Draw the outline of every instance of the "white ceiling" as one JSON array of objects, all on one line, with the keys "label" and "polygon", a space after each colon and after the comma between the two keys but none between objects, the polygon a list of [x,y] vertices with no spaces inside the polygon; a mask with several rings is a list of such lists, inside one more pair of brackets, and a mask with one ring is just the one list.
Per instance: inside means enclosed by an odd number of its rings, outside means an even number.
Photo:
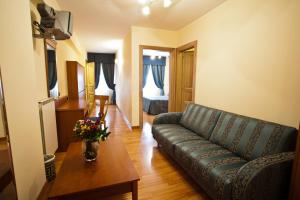
[{"label": "white ceiling", "polygon": [[89,52],[115,52],[120,44],[125,35],[129,32],[131,25],[165,29],[170,30],[178,30],[220,4],[226,0],[173,0],[173,5],[169,8],[163,8],[162,4],[163,0],[158,0],[152,4],[150,16],[146,17],[142,15],[141,11],[142,5],[138,3],[138,0],[57,0],[57,1],[61,8],[72,12],[74,19],[74,30],[76,33],[82,46]]}]

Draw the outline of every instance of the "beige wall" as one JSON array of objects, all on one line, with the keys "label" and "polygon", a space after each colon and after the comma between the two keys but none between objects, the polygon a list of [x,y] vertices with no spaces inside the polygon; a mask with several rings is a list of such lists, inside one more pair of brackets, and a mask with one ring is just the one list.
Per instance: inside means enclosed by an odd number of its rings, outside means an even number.
[{"label": "beige wall", "polygon": [[158,29],[145,28],[141,27],[132,27],[131,32],[132,30],[132,106],[132,120],[132,126],[138,126],[139,124],[139,68],[139,46],[144,45],[164,47],[176,47],[178,42],[178,33],[175,31],[170,31]]},{"label": "beige wall", "polygon": [[131,52],[132,47],[131,46],[132,42],[131,38],[132,36],[130,31],[125,38],[124,38],[122,46],[118,51],[116,56],[117,58],[117,63],[116,68],[117,72],[116,89],[116,102],[118,106],[127,119],[129,123],[131,123],[132,117],[132,63],[131,56],[132,50]]},{"label": "beige wall", "polygon": [[18,196],[20,200],[31,200],[36,198],[45,182],[45,174],[44,169],[38,108],[37,88],[38,88],[36,71],[34,59],[32,33],[30,17],[30,2],[22,0],[2,0],[0,3],[0,22],[1,26],[0,35],[0,63],[2,72],[8,122],[8,126],[10,133],[10,137],[16,182]]},{"label": "beige wall", "polygon": [[180,45],[194,40],[198,40],[198,49],[196,83],[196,102],[209,106],[237,113],[298,127],[300,118],[300,108],[299,104],[300,100],[300,59],[299,55],[300,51],[300,28],[299,24],[300,14],[299,10],[300,6],[300,0],[229,0],[224,3],[201,18],[197,20],[180,31]]},{"label": "beige wall", "polygon": [[[8,122],[16,182],[18,197],[21,200],[29,200],[36,199],[46,180],[45,177],[41,136],[38,106],[38,100],[48,97],[47,96],[44,49],[43,39],[32,39],[31,17],[39,21],[39,15],[35,8],[36,1],[10,0],[4,0],[0,2],[0,22],[2,28],[0,32],[0,63],[2,72]],[[81,49],[75,37],[71,40],[65,41],[59,41],[57,45],[57,61],[59,88],[62,95],[67,94],[67,82],[65,68],[65,60],[76,60],[84,65],[85,63],[85,51]],[[54,5],[55,1],[49,1],[49,4],[57,9],[57,5]]]},{"label": "beige wall", "polygon": [[[84,67],[85,63],[86,54],[85,50],[81,47],[78,41],[75,32],[70,40],[57,41],[56,52],[57,66],[57,70],[58,84],[60,95],[63,96],[68,94],[67,87],[66,60],[79,61]],[[39,86],[37,90],[38,98],[39,100],[47,98],[47,90],[45,60],[44,43],[42,39],[34,39],[33,42],[37,78],[37,82]],[[37,0],[31,0],[30,6],[31,16],[32,20],[36,20],[36,21],[40,22],[40,16],[36,8]],[[55,0],[46,0],[45,2],[50,6],[57,10],[61,10],[59,6]]]}]

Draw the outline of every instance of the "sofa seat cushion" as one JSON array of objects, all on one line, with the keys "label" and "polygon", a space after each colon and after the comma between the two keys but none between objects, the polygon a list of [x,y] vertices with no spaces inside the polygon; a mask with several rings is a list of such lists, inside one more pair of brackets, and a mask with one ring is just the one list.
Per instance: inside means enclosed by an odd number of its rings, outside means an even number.
[{"label": "sofa seat cushion", "polygon": [[179,125],[173,124],[160,124],[158,125],[153,125],[152,129],[153,135],[153,136],[157,141],[163,148],[165,150],[172,155],[173,155],[174,149],[174,145],[185,141],[196,140],[204,140],[203,138],[189,130]]},{"label": "sofa seat cushion", "polygon": [[180,124],[186,128],[191,130],[201,136],[207,139],[210,137],[213,130],[221,113],[221,111],[203,106],[201,105],[193,104],[189,104],[183,114],[180,121]]},{"label": "sofa seat cushion", "polygon": [[231,199],[232,182],[236,176],[238,171],[247,161],[241,158],[227,150],[218,145],[214,144],[209,141],[205,140],[192,140],[179,143],[174,146],[174,154],[175,158],[187,171],[198,183],[200,185],[205,189],[208,194],[215,199]]},{"label": "sofa seat cushion", "polygon": [[247,117],[225,112],[223,112],[220,117],[210,139],[214,143],[218,144],[226,148],[247,160],[253,160],[261,156],[265,156],[288,151],[293,151],[295,147],[295,143],[297,134],[297,129],[285,126],[252,118]]}]

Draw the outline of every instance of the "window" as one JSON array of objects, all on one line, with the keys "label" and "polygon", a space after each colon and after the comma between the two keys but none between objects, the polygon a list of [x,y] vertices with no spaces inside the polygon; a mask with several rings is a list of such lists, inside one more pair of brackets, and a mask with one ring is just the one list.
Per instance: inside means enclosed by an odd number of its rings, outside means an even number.
[{"label": "window", "polygon": [[57,81],[53,89],[51,90],[50,91],[50,97],[58,97],[59,95],[58,87],[58,83]]},{"label": "window", "polygon": [[152,67],[150,67],[149,72],[146,79],[146,84],[144,88],[143,89],[143,96],[147,97],[160,96],[160,90],[155,84],[152,73]]},{"label": "window", "polygon": [[99,83],[97,88],[95,90],[95,95],[108,95],[110,98],[111,99],[113,92],[107,85],[105,80],[103,71],[102,66],[102,65],[101,63],[100,74]]}]

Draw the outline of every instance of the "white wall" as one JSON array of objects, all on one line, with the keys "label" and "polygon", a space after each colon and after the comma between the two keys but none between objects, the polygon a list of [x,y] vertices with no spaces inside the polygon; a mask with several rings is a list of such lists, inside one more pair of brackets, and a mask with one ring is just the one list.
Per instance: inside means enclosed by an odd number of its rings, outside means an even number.
[{"label": "white wall", "polygon": [[32,34],[30,14],[30,2],[22,0],[0,0],[0,23],[1,27],[0,34],[0,62],[2,73],[5,99],[7,112],[8,126],[10,133],[10,137],[17,190],[19,200],[31,200],[36,198],[44,184],[45,180],[42,147],[37,99],[37,84],[35,63],[34,58]]}]

